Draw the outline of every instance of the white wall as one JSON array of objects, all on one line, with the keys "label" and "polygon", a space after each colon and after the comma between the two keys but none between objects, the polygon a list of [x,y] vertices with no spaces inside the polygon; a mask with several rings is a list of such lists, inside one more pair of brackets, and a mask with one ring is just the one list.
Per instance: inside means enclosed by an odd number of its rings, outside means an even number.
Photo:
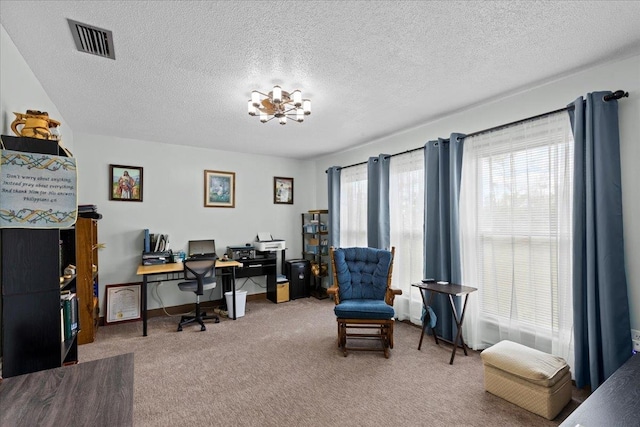
[{"label": "white wall", "polygon": [[50,118],[61,122],[60,130],[62,134],[62,144],[73,153],[73,132],[69,127],[62,116],[28,66],[4,28],[0,24],[0,135],[15,135],[11,129],[11,124],[16,117],[13,112],[24,113],[28,110],[36,110],[48,112]]},{"label": "white wall", "polygon": [[[227,246],[237,246],[253,242],[257,233],[261,231],[271,232],[274,238],[285,239],[287,244],[287,259],[301,257],[301,212],[315,208],[314,165],[310,162],[197,148],[191,148],[146,141],[125,139],[77,133],[75,155],[78,160],[80,204],[95,204],[103,217],[99,222],[99,241],[107,246],[99,252],[101,297],[105,285],[140,281],[135,272],[140,260],[143,243],[143,231],[146,227],[153,233],[169,233],[172,250],[187,250],[187,240],[212,238],[216,240],[218,255],[222,256]],[[143,202],[109,201],[109,168],[110,164],[143,167]],[[204,170],[230,171],[236,173],[235,208],[204,208]],[[294,205],[277,205],[273,203],[273,176],[294,177]],[[159,287],[160,296],[166,306],[193,302],[193,295],[178,292],[174,281]],[[244,288],[249,294],[266,292],[264,277],[252,278],[263,288],[248,279]],[[155,292],[150,293],[149,308],[160,307]],[[213,299],[222,298],[220,286],[212,295]],[[242,285],[246,279],[238,279],[237,286]],[[229,135],[229,141],[233,144],[233,135]]]},{"label": "white wall", "polygon": [[331,166],[343,166],[364,161],[369,157],[382,153],[393,154],[422,146],[426,141],[442,137],[446,138],[453,132],[470,133],[561,108],[589,92],[621,89],[629,92],[630,97],[619,100],[619,115],[621,146],[623,209],[627,276],[632,329],[640,329],[640,243],[640,198],[637,193],[640,176],[640,55],[586,70],[495,101],[460,112],[389,137],[374,141],[362,147],[324,157],[316,161],[317,205],[327,205],[326,169]]},{"label": "white wall", "polygon": [[[236,246],[252,242],[257,232],[266,231],[287,243],[286,259],[301,258],[301,213],[313,209],[327,207],[315,205],[314,163],[265,156],[245,155],[222,151],[180,147],[147,141],[131,140],[79,133],[75,136],[24,60],[4,29],[0,25],[0,132],[4,135],[13,135],[10,126],[15,117],[13,112],[24,112],[28,109],[47,111],[51,117],[62,122],[62,143],[76,156],[78,169],[78,200],[80,204],[95,204],[103,217],[99,222],[99,241],[107,246],[99,252],[100,275],[100,298],[104,305],[104,289],[107,284],[137,282],[142,279],[135,274],[142,249],[142,229],[149,228],[151,232],[170,234],[172,248],[185,250],[189,239],[216,238],[218,254],[222,255],[227,246]],[[143,166],[143,202],[109,201],[109,164]],[[204,169],[236,172],[236,208],[204,208]],[[273,205],[273,176],[294,177],[294,205]],[[166,306],[193,302],[193,296],[178,291],[174,281],[160,286],[160,294]],[[265,277],[257,277],[247,281],[243,288],[251,294],[264,292]],[[153,292],[150,296],[149,308],[161,307]],[[221,298],[219,287],[211,298]],[[231,134],[227,138],[232,145],[235,137]],[[238,279],[238,287],[246,280]]]}]

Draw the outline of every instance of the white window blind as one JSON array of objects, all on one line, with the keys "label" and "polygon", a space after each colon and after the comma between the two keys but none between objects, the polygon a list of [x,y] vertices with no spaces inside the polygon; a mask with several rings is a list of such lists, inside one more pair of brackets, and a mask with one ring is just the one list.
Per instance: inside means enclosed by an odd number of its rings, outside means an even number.
[{"label": "white window blind", "polygon": [[390,159],[389,193],[390,223],[390,235],[391,245],[395,247],[395,252],[393,274],[393,286],[402,290],[403,294],[397,297],[394,304],[397,317],[401,320],[408,319],[414,323],[419,324],[422,310],[422,301],[419,291],[410,284],[419,282],[423,278],[424,264],[423,248],[424,222],[424,150],[419,150],[395,156]]},{"label": "white window blind", "polygon": [[470,299],[465,324],[465,339],[474,348],[484,348],[504,338],[568,358],[571,340],[572,317],[571,274],[573,140],[567,112],[562,112],[542,118],[466,139],[464,147],[460,204],[460,219],[463,283],[479,289]]},{"label": "white window blind", "polygon": [[340,247],[346,247],[367,246],[367,164],[344,168],[341,172],[341,182],[340,201],[341,205],[340,214]]}]

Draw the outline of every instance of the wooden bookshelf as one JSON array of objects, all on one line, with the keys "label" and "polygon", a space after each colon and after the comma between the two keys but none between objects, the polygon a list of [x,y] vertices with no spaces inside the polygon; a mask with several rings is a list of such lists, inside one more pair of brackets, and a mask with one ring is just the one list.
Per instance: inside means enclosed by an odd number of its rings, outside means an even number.
[{"label": "wooden bookshelf", "polygon": [[79,217],[76,223],[76,238],[77,288],[76,292],[78,296],[79,304],[79,315],[80,331],[78,335],[78,344],[92,343],[95,339],[95,335],[99,324],[99,301],[95,291],[97,287],[99,275],[98,265],[98,227],[97,220],[88,218]]}]

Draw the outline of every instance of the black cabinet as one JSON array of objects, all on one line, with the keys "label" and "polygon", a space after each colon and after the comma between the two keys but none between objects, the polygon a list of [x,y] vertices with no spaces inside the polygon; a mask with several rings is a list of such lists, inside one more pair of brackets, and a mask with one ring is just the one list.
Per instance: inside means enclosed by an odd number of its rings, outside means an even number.
[{"label": "black cabinet", "polygon": [[299,298],[309,297],[310,295],[311,272],[310,261],[303,259],[299,259],[297,260],[287,260],[285,263],[285,273],[289,283],[289,296],[291,300]]},{"label": "black cabinet", "polygon": [[[60,284],[61,264],[69,251],[61,251],[61,229],[40,229],[12,228],[0,230],[0,268],[2,349],[2,377],[10,377],[61,366],[65,364],[77,362],[77,345],[75,336],[64,342],[61,324],[60,297],[63,290],[75,291],[75,277]],[[58,142],[36,139],[1,136],[5,147],[10,150],[51,154],[58,154]]]},{"label": "black cabinet", "polygon": [[[276,284],[277,268],[277,258],[275,252],[258,252],[257,256],[252,259],[245,259],[237,260],[243,264],[243,266],[236,269],[235,277],[238,278],[254,277],[259,276],[266,276],[267,298],[276,303],[277,282]],[[225,286],[225,291],[230,289],[231,284]]]}]

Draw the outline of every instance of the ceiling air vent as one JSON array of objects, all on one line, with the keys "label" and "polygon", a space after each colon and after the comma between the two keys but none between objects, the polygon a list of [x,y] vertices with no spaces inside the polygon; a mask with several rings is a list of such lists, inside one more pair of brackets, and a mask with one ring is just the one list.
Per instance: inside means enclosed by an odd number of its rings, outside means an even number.
[{"label": "ceiling air vent", "polygon": [[108,58],[115,59],[115,54],[113,46],[113,37],[111,31],[92,26],[68,19],[69,24],[76,46],[79,51],[88,53]]}]

